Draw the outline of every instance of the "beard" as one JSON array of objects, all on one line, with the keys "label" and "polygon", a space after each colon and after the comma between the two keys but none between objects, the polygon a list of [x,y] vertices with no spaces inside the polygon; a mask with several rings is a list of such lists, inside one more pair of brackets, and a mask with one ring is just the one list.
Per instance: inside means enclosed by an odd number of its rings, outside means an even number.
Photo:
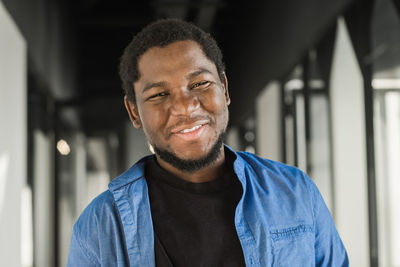
[{"label": "beard", "polygon": [[155,153],[162,159],[176,168],[182,171],[187,172],[193,172],[201,169],[210,165],[216,161],[219,156],[221,152],[221,148],[223,144],[225,135],[225,131],[220,134],[209,152],[205,156],[198,159],[185,159],[178,157],[175,153],[165,150],[161,149],[154,145],[152,145]]}]

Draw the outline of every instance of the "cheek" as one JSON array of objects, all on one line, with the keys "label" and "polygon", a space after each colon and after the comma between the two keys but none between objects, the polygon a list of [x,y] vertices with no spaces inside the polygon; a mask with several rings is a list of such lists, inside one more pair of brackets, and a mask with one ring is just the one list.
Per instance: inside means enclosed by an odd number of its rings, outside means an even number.
[{"label": "cheek", "polygon": [[163,125],[164,127],[165,115],[166,113],[153,108],[143,108],[140,112],[141,119],[143,127],[144,132],[148,139],[150,138],[153,140],[156,135],[157,137],[157,133],[162,133]]},{"label": "cheek", "polygon": [[226,117],[227,109],[227,105],[225,97],[225,95],[219,92],[213,92],[213,93],[206,96],[203,101],[203,105],[205,109],[209,112],[213,114],[218,118],[222,117]]},{"label": "cheek", "polygon": [[220,127],[222,128],[226,128],[229,118],[228,104],[227,104],[226,100],[225,95],[220,93],[219,95],[215,97],[215,102],[214,100],[215,106],[215,108],[216,116],[219,121]]}]

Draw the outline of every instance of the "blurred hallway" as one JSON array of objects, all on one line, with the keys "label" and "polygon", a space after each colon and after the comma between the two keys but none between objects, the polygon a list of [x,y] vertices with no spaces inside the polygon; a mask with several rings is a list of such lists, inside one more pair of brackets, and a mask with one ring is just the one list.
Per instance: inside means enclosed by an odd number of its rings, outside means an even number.
[{"label": "blurred hallway", "polygon": [[191,21],[213,34],[223,50],[232,102],[230,106],[230,122],[226,142],[230,146],[299,167],[312,177],[323,195],[349,254],[351,266],[400,266],[400,205],[400,58],[400,5],[398,0],[260,1],[255,5],[218,0],[202,1],[180,0],[130,1],[0,0],[0,266],[65,266],[73,224],[81,212],[94,197],[107,188],[109,182],[143,156],[151,153],[142,132],[132,127],[123,105],[123,93],[118,76],[118,63],[124,47],[143,26],[158,18],[174,17]]}]

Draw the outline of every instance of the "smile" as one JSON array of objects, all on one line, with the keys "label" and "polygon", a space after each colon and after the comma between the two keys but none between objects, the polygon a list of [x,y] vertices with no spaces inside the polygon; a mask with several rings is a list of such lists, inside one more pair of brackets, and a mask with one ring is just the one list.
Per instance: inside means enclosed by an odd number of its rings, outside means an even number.
[{"label": "smile", "polygon": [[199,124],[189,128],[185,128],[181,130],[174,133],[174,136],[180,138],[181,140],[188,141],[192,141],[197,140],[202,136],[205,129],[207,125],[205,124]]},{"label": "smile", "polygon": [[192,132],[198,129],[203,126],[202,123],[201,125],[197,125],[189,129],[185,129],[179,132],[180,133],[187,133]]}]

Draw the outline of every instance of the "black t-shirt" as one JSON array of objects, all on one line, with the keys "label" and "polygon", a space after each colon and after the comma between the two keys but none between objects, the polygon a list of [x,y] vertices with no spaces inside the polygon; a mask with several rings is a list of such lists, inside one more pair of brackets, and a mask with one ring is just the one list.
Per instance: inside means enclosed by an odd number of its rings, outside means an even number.
[{"label": "black t-shirt", "polygon": [[189,266],[193,267],[200,266],[214,267],[227,266],[232,267],[245,266],[243,254],[234,223],[235,209],[242,195],[242,186],[233,171],[233,152],[226,151],[229,167],[224,175],[212,181],[203,183],[192,183],[181,179],[163,169],[157,162],[155,158],[147,162],[145,172],[149,190],[151,212],[155,237],[154,242],[155,246],[156,266],[161,267],[167,266],[184,267]]}]

